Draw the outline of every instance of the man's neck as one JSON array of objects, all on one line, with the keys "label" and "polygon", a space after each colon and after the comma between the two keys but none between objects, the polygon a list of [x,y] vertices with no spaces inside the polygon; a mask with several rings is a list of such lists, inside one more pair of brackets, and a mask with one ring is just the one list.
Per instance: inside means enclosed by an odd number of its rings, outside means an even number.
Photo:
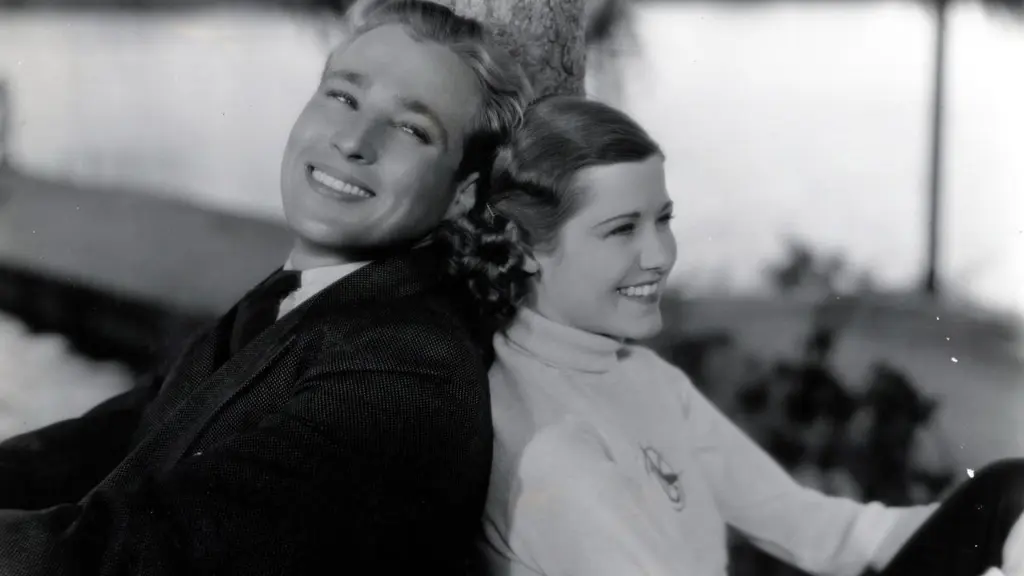
[{"label": "man's neck", "polygon": [[407,245],[383,247],[343,249],[327,248],[311,244],[301,239],[297,239],[290,254],[289,259],[292,269],[301,271],[329,266],[334,266],[359,263],[385,259],[409,251],[413,246]]}]

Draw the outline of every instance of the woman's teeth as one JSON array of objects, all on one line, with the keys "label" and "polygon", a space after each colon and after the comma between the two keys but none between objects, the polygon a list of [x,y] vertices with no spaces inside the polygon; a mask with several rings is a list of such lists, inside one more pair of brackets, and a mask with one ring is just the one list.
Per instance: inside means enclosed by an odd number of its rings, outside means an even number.
[{"label": "woman's teeth", "polygon": [[320,170],[313,168],[312,173],[313,179],[337,192],[366,198],[372,198],[373,194],[361,188],[345,182],[328,175]]},{"label": "woman's teeth", "polygon": [[635,286],[632,286],[624,288],[620,288],[617,290],[619,294],[629,297],[645,297],[650,296],[656,293],[658,289],[658,283],[652,283]]}]

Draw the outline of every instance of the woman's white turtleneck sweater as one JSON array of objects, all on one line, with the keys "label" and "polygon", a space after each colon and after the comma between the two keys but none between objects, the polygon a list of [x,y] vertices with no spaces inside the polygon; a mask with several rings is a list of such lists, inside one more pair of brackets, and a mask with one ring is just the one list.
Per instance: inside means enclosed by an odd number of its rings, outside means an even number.
[{"label": "woman's white turtleneck sweater", "polygon": [[782,468],[699,393],[684,374],[647,349],[557,324],[524,309],[509,330],[495,339],[496,360],[490,374],[495,440],[493,472],[485,517],[485,552],[494,575],[599,576],[724,576],[727,572],[726,524],[733,525],[763,549],[811,573],[848,575],[883,566],[936,507],[892,508],[832,497],[798,486]]}]

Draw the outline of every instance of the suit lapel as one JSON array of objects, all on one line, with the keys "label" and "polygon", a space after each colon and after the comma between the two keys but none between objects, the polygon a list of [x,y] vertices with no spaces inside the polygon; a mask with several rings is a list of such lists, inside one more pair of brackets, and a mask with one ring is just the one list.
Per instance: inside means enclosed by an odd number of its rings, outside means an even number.
[{"label": "suit lapel", "polygon": [[[232,357],[193,392],[175,413],[182,417],[175,429],[175,436],[168,453],[170,457],[166,462],[167,466],[172,466],[182,457],[188,453],[191,447],[211,422],[246,388],[264,371],[277,360],[289,351],[297,336],[294,329],[300,317],[290,314],[273,325]],[[280,385],[280,382],[268,381],[268,385]],[[177,419],[173,415],[169,421]],[[274,394],[278,391],[267,391]]]},{"label": "suit lapel", "polygon": [[227,357],[230,332],[237,306],[218,319],[212,327],[195,335],[171,367],[165,378],[159,395],[152,406],[146,411],[140,430],[150,430],[165,421],[176,408],[189,397],[193,390],[203,382],[223,364]]},{"label": "suit lapel", "polygon": [[189,380],[195,385],[205,380],[231,359],[231,339],[235,322],[241,303],[282,269],[279,267],[252,288],[225,314],[219,320],[204,343],[206,347],[197,358],[196,368],[190,376]]},{"label": "suit lapel", "polygon": [[186,387],[190,390],[163,420],[172,438],[165,465],[171,467],[186,454],[215,418],[239,397],[240,393],[255,382],[278,389],[265,390],[266,394],[289,394],[294,382],[259,381],[259,377],[271,364],[289,352],[302,329],[305,318],[329,314],[335,317],[337,311],[371,302],[395,299],[421,292],[435,284],[441,277],[438,250],[426,248],[416,250],[400,257],[372,263],[339,280],[312,297],[275,323],[248,345],[217,367],[217,360],[228,349],[231,329],[237,306],[224,316],[191,360],[196,365],[187,367],[184,377],[197,382]]},{"label": "suit lapel", "polygon": [[179,360],[172,368],[166,379],[176,389],[169,395],[176,398],[187,396],[191,389],[215,372],[230,357],[230,339],[234,323],[239,307],[239,303],[263,285],[282,268],[279,267],[252,288],[230,309],[218,319],[211,329],[204,333],[184,350]]}]

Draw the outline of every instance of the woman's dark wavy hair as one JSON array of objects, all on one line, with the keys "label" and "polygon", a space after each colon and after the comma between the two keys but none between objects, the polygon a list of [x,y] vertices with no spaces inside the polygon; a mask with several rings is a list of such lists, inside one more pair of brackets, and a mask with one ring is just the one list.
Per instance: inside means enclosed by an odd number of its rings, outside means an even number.
[{"label": "woman's dark wavy hair", "polygon": [[508,325],[529,293],[531,274],[525,268],[528,256],[555,248],[562,225],[579,210],[584,195],[576,177],[580,171],[589,167],[642,161],[662,153],[656,142],[628,115],[608,105],[576,96],[554,95],[537,100],[527,108],[520,126],[498,150],[491,171],[481,179],[476,205],[463,217],[443,225],[439,234],[450,249],[448,273],[467,287],[481,317],[491,330],[502,330]]}]

